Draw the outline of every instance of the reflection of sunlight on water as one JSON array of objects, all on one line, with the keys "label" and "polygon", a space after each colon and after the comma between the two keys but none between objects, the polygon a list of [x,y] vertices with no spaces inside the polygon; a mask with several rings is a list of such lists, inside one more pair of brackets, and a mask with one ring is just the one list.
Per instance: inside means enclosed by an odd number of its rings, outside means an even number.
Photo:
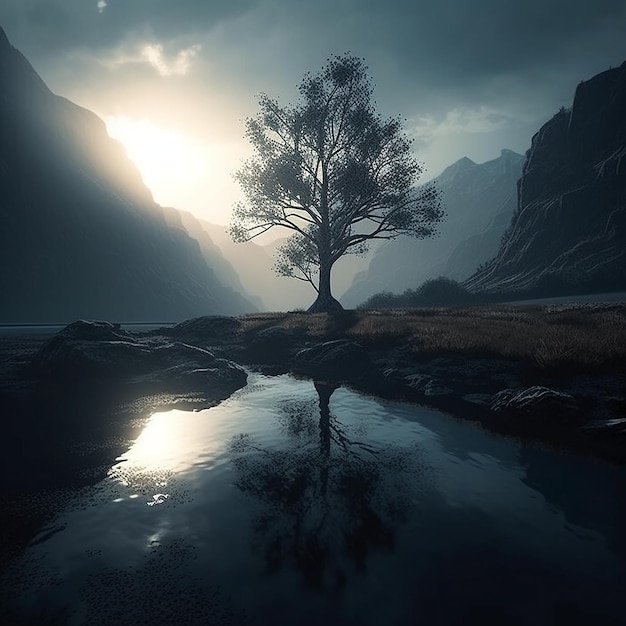
[{"label": "reflection of sunlight on water", "polygon": [[[382,401],[340,387],[326,401],[324,414],[312,382],[252,374],[250,384],[216,407],[195,413],[174,410],[154,414],[139,437],[109,472],[109,478],[93,488],[30,545],[15,580],[15,598],[27,610],[68,605],[77,609],[76,623],[182,623],[194,611],[214,611],[214,605],[206,600],[219,587],[226,609],[237,607],[259,617],[258,623],[306,623],[413,624],[416,601],[450,615],[427,615],[420,623],[479,623],[456,613],[472,605],[489,606],[499,598],[521,616],[519,623],[534,624],[528,604],[550,612],[555,601],[573,602],[585,592],[612,610],[623,610],[623,589],[624,567],[603,537],[603,527],[592,516],[596,509],[604,521],[618,497],[624,480],[613,473],[594,473],[580,461],[580,476],[591,476],[586,492],[597,494],[597,505],[583,509],[591,521],[578,525],[548,494],[574,493],[569,515],[577,514],[581,481],[572,482],[560,457],[514,444],[428,409]],[[193,623],[223,623],[202,612]],[[446,603],[450,592],[457,594],[464,602]],[[493,622],[488,614],[482,623],[513,623],[505,617]],[[325,612],[332,598],[334,620]],[[539,487],[549,479],[545,497]]]},{"label": "reflection of sunlight on water", "polygon": [[[167,476],[172,473],[180,473],[195,467],[212,464],[216,461],[217,453],[223,446],[223,439],[214,427],[215,421],[210,411],[196,412],[187,412],[176,410],[154,413],[142,432],[133,444],[131,448],[117,459],[118,463],[109,471],[109,476],[128,486],[135,483],[137,474],[153,476],[153,486],[162,488],[168,485]],[[150,505],[159,504],[169,496],[165,493],[156,493]]]},{"label": "reflection of sunlight on water", "polygon": [[117,458],[118,463],[109,470],[109,478],[128,490],[128,495],[117,497],[112,501],[119,502],[128,499],[133,500],[142,497],[147,506],[157,508],[166,503],[172,494],[172,479],[174,474],[180,474],[199,469],[213,469],[216,465],[225,463],[224,444],[228,436],[218,424],[219,421],[211,410],[198,412],[172,410],[153,414],[148,422],[129,450]]}]

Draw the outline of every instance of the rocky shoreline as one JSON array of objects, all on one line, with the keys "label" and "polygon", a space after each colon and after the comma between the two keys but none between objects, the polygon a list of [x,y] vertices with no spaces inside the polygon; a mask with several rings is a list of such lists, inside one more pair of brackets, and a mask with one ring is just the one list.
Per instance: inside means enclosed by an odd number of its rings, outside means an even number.
[{"label": "rocky shoreline", "polygon": [[364,393],[426,405],[473,422],[489,431],[618,465],[626,463],[626,399],[623,386],[626,375],[625,365],[599,371],[539,373],[521,360],[454,355],[419,355],[403,340],[366,346],[340,333],[324,337],[313,337],[301,328],[287,328],[270,322],[247,328],[240,318],[204,317],[148,332],[129,332],[109,322],[75,322],[53,336],[4,337],[0,343],[3,358],[0,373],[0,399],[5,417],[0,492],[8,505],[6,518],[12,530],[5,534],[0,545],[0,556],[6,558],[21,550],[40,525],[62,507],[64,494],[101,480],[115,460],[132,442],[151,413],[162,408],[205,408],[213,406],[246,384],[246,369],[272,374],[287,373],[321,382],[346,385]]},{"label": "rocky shoreline", "polygon": [[170,408],[194,409],[212,407],[246,384],[247,375],[244,369],[199,347],[139,333],[130,333],[109,322],[75,322],[53,336],[29,334],[0,336],[0,404],[4,418],[0,462],[0,494],[3,504],[3,532],[0,536],[0,574],[11,559],[19,554],[41,527],[63,508],[78,491],[103,479],[118,456],[128,449],[154,410]]},{"label": "rocky shoreline", "polygon": [[623,385],[626,375],[626,365],[615,366],[609,371],[550,372],[538,371],[521,360],[453,355],[437,356],[417,355],[402,341],[369,348],[351,339],[313,340],[301,330],[272,326],[246,331],[232,318],[207,318],[191,320],[167,330],[167,336],[207,348],[246,367],[269,374],[288,373],[317,380],[346,385],[362,392],[390,399],[403,400],[443,410],[459,418],[471,420],[495,433],[535,441],[563,451],[577,452],[603,461],[621,465],[626,464],[626,396]]}]

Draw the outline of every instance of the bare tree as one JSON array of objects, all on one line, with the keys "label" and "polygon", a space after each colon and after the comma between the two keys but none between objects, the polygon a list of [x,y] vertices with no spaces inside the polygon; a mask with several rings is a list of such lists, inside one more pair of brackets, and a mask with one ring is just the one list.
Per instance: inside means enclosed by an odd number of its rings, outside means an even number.
[{"label": "bare tree", "polygon": [[436,233],[435,227],[443,218],[439,191],[432,185],[415,186],[424,168],[413,156],[411,141],[404,131],[400,118],[383,119],[376,111],[371,98],[373,90],[363,60],[346,53],[332,58],[317,76],[305,75],[299,88],[300,98],[296,105],[283,107],[263,93],[259,99],[260,113],[246,120],[246,137],[254,147],[254,154],[235,174],[247,201],[235,205],[229,233],[235,242],[246,242],[278,225],[294,233],[279,250],[275,268],[278,273],[310,282],[317,291],[317,298],[308,311],[341,310],[341,305],[331,294],[331,271],[335,262],[345,254],[366,252],[370,241],[376,239],[393,239],[403,234],[423,239]]}]

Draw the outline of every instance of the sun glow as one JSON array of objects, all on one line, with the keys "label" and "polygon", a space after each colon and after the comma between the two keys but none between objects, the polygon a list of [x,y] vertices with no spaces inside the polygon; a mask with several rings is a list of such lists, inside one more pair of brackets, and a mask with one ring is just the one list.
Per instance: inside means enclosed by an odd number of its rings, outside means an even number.
[{"label": "sun glow", "polygon": [[110,135],[124,144],[129,156],[139,168],[148,187],[167,178],[170,184],[188,183],[207,174],[202,147],[180,133],[160,128],[145,120],[137,121],[124,117],[115,117],[107,120],[107,127]]},{"label": "sun glow", "polygon": [[139,169],[145,184],[152,191],[155,201],[160,204],[190,211],[212,222],[224,224],[228,221],[232,204],[240,198],[240,193],[231,176],[232,172],[239,167],[241,148],[235,144],[228,145],[203,143],[181,133],[160,127],[149,121],[120,116],[105,118],[109,135],[123,144],[129,157]]},{"label": "sun glow", "polygon": [[[182,472],[204,461],[210,463],[222,443],[218,436],[212,436],[211,424],[202,413],[171,410],[153,414],[143,430],[130,449],[117,459],[121,462],[109,471],[109,475],[125,484],[130,484],[135,480],[137,474],[146,473],[157,475],[167,472]],[[163,487],[167,486],[167,480],[157,485]]]}]

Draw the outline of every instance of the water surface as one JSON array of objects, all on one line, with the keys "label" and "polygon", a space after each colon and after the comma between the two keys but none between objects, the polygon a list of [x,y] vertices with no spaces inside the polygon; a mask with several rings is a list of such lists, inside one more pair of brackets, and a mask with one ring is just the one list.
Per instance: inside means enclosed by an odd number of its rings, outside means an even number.
[{"label": "water surface", "polygon": [[[6,324],[0,324],[0,337],[14,337],[22,335],[52,335],[57,333],[64,329],[69,324],[41,324],[37,323],[27,324]],[[175,325],[173,322],[124,322],[120,324],[120,328],[132,332],[144,332]]]},{"label": "water surface", "polygon": [[76,624],[474,624],[623,624],[626,573],[626,472],[611,467],[498,438],[434,410],[382,400],[288,376],[268,377],[252,374],[248,386],[217,407],[198,412],[172,411],[154,414],[138,439],[98,485],[85,490],[63,514],[35,538],[7,581],[16,611],[34,621]]}]

